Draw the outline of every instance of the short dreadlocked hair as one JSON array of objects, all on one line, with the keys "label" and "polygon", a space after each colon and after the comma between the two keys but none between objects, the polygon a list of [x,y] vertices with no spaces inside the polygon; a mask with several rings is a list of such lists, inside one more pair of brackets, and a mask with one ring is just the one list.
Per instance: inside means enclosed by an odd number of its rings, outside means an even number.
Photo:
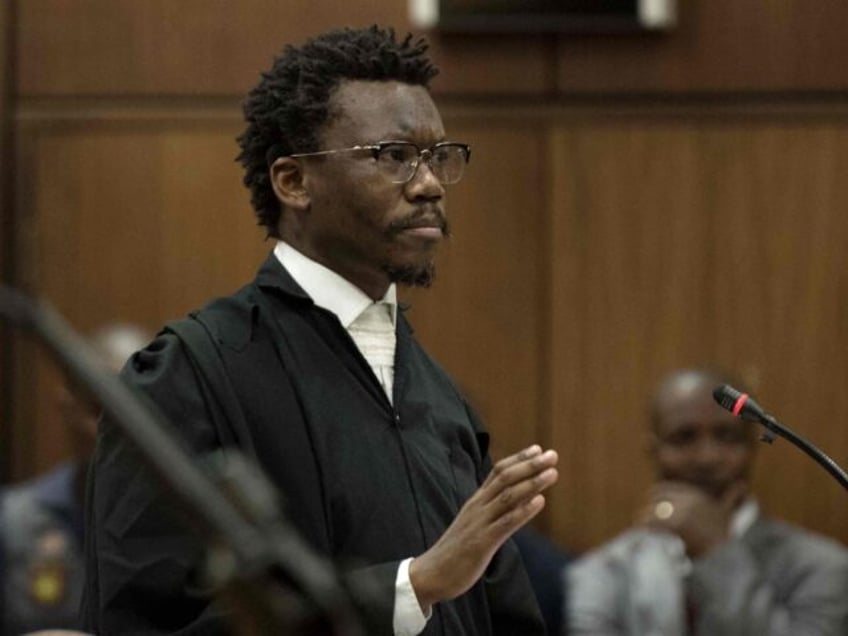
[{"label": "short dreadlocked hair", "polygon": [[270,71],[263,73],[260,82],[248,95],[242,107],[247,126],[238,139],[241,151],[237,158],[245,168],[244,183],[251,191],[251,201],[260,225],[266,227],[268,236],[279,238],[278,224],[282,210],[270,183],[269,167],[277,158],[300,152],[318,151],[320,129],[329,118],[329,101],[335,89],[343,80],[396,81],[429,88],[429,82],[439,72],[426,55],[429,46],[423,38],[416,39],[410,34],[398,41],[393,30],[373,25],[367,28],[334,30],[314,37],[299,47],[288,45],[275,60]]}]

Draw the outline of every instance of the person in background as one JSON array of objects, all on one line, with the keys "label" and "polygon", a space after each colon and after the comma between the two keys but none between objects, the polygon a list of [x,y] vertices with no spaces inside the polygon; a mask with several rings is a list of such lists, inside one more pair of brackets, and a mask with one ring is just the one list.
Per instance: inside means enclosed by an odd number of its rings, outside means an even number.
[{"label": "person in background", "polygon": [[[84,582],[83,539],[83,496],[87,466],[94,444],[99,409],[86,393],[67,382],[59,388],[55,401],[70,437],[73,457],[50,472],[27,482],[9,487],[0,494],[0,626],[0,635],[16,636],[24,632],[52,628],[71,628],[79,625],[79,604]],[[148,334],[135,325],[113,324],[97,329],[86,339],[108,373],[117,373],[131,354],[150,341]]]},{"label": "person in background", "polygon": [[656,468],[657,480],[637,515],[638,521],[630,530],[572,564],[568,571],[569,590],[568,623],[571,634],[698,636],[841,636],[848,634],[848,551],[840,544],[769,517],[762,512],[750,488],[757,427],[740,420],[716,404],[711,394],[716,385],[734,383],[721,373],[699,369],[675,371],[661,382],[652,402],[650,456]]},{"label": "person in background", "polygon": [[[447,188],[461,179],[471,151],[468,145],[449,138],[427,86],[437,72],[428,58],[424,41],[376,26],[327,32],[283,51],[246,99],[240,158],[258,220],[275,244],[253,283],[172,325],[125,368],[124,377],[158,406],[196,457],[206,457],[232,446],[252,457],[284,496],[288,517],[319,554],[335,562],[349,579],[365,573],[380,591],[360,604],[374,634],[480,635],[529,636],[545,632],[541,616],[511,535],[543,510],[545,490],[557,481],[557,453],[534,444],[490,466],[487,433],[451,378],[418,344],[396,296],[396,285],[428,286],[433,278],[436,252],[449,233],[445,205]],[[89,485],[88,576],[84,601],[87,630],[105,634],[229,634],[233,614],[199,587],[195,576],[205,557],[204,545],[173,521],[174,507],[140,474],[127,443],[111,423],[103,419]]]}]

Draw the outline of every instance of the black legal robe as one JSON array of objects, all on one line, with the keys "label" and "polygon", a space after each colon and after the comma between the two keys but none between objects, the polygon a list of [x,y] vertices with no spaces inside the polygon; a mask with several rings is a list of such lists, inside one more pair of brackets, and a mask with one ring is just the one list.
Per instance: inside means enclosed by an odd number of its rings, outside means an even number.
[{"label": "black legal robe", "polygon": [[[252,283],[230,297],[214,301],[186,320],[197,320],[208,330],[244,419],[240,424],[227,420],[220,403],[222,392],[211,387],[201,362],[188,354],[178,337],[167,329],[128,362],[122,377],[149,396],[174,425],[193,453],[203,456],[233,445],[255,458],[282,495],[286,515],[317,551],[340,564],[361,563],[377,583],[383,601],[370,609],[378,615],[379,633],[391,634],[395,576],[400,560],[423,552],[436,541],[489,471],[488,436],[450,378],[421,348],[402,314],[398,320],[393,407],[355,345],[334,314],[316,306],[271,254]],[[132,452],[118,430],[107,421],[102,424],[89,482],[87,562],[88,576],[83,611],[90,630],[104,634],[206,634],[229,633],[217,603],[191,591],[191,574],[203,556],[203,546],[171,518],[169,503],[132,459]],[[536,602],[515,546],[509,541],[496,555],[482,580],[456,600],[437,604],[423,634],[520,636],[545,633]]]}]

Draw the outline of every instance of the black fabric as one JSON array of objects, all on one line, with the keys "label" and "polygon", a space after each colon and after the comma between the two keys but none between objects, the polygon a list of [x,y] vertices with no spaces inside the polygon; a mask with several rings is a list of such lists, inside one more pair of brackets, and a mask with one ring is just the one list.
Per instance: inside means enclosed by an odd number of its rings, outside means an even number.
[{"label": "black fabric", "polygon": [[[434,543],[488,472],[488,437],[446,373],[419,347],[403,315],[398,322],[393,408],[363,357],[334,314],[315,306],[271,255],[254,282],[230,297],[214,301],[188,319],[193,325],[172,324],[148,348],[135,355],[122,375],[148,395],[170,419],[191,451],[200,457],[232,444],[252,455],[281,492],[287,515],[313,547],[356,576],[368,571],[382,598],[371,607],[379,626],[374,633],[391,633],[394,580],[400,560],[421,553]],[[229,633],[217,603],[191,592],[192,573],[204,554],[198,542],[176,524],[171,506],[132,461],[132,452],[108,421],[102,424],[89,487],[89,520],[93,525],[88,547],[89,579],[84,607],[89,629],[97,633],[194,634]],[[496,556],[482,581],[457,600],[438,604],[423,634],[501,634],[510,636],[545,633],[536,603],[514,546],[509,542]],[[187,334],[193,356],[175,333]]]}]

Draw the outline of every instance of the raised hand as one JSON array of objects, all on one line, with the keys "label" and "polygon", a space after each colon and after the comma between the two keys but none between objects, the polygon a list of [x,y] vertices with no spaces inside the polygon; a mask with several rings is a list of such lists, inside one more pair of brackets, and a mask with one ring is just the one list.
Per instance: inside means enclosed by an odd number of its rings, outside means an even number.
[{"label": "raised hand", "polygon": [[495,553],[510,536],[539,513],[545,505],[545,498],[541,493],[557,481],[557,453],[552,450],[543,451],[539,446],[534,445],[498,462],[480,487],[465,503],[452,523],[434,545],[411,562],[409,571],[410,579],[422,609],[426,610],[434,603],[455,598],[469,589],[482,575]]}]

